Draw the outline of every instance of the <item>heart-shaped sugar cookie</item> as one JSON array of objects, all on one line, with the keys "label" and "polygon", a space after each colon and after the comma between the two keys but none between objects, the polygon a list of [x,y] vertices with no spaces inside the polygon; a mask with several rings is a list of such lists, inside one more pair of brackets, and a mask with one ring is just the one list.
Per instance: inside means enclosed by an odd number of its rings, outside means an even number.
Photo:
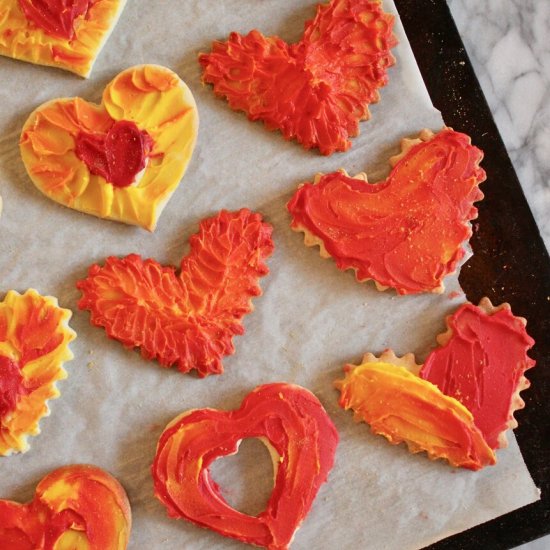
[{"label": "heart-shaped sugar cookie", "polygon": [[369,119],[368,105],[379,100],[378,89],[387,83],[387,70],[395,61],[389,50],[398,43],[392,33],[393,17],[383,12],[380,0],[333,0],[327,4],[318,6],[316,18],[306,23],[303,36],[299,42],[290,45],[278,37],[266,37],[256,30],[245,36],[233,32],[227,42],[213,42],[212,53],[200,55],[199,60],[204,69],[203,81],[213,85],[215,94],[226,98],[233,109],[245,111],[251,120],[262,120],[268,130],[280,129],[285,139],[295,139],[306,148],[318,147],[322,154],[329,155],[336,151],[346,151],[351,145],[349,138],[359,134],[359,121]]},{"label": "heart-shaped sugar cookie", "polygon": [[60,396],[55,383],[67,376],[62,364],[73,357],[68,345],[77,336],[67,324],[72,314],[69,310],[60,308],[55,298],[42,296],[32,289],[21,295],[14,291],[9,291],[0,306],[0,456],[28,450],[27,436],[40,434],[39,421],[50,412],[46,401]]},{"label": "heart-shaped sugar cookie", "polygon": [[107,259],[105,266],[91,265],[87,278],[76,283],[83,295],[78,305],[80,309],[90,309],[92,324],[104,327],[110,337],[119,340],[128,348],[140,347],[142,355],[147,358],[156,358],[162,366],[176,365],[182,373],[196,368],[200,376],[223,372],[221,358],[234,352],[232,336],[245,332],[240,320],[253,309],[251,298],[262,294],[257,280],[269,272],[264,260],[272,254],[271,226],[261,221],[261,216],[244,209],[236,212],[221,211],[218,215],[200,222],[199,232],[190,238],[191,252],[181,261],[181,271],[177,275],[175,268],[161,265],[150,259],[143,261],[140,256],[133,254],[121,259],[113,257]]},{"label": "heart-shaped sugar cookie", "polygon": [[198,112],[191,92],[175,73],[166,68],[153,65],[143,65],[122,71],[105,89],[101,105],[95,105],[78,98],[53,100],[41,106],[30,115],[23,128],[20,141],[21,154],[28,173],[34,183],[46,196],[66,206],[100,217],[137,225],[153,231],[164,207],[182,179],[192,155],[198,132]]},{"label": "heart-shaped sugar cookie", "polygon": [[346,365],[346,377],[334,384],[341,391],[340,404],[344,409],[354,409],[356,421],[367,421],[374,433],[383,435],[394,445],[405,441],[412,452],[426,451],[431,459],[444,458],[452,465],[476,470],[496,462],[495,449],[506,446],[505,430],[518,426],[512,414],[524,404],[518,393],[530,385],[524,375],[525,370],[534,366],[534,361],[526,354],[534,343],[525,330],[525,319],[513,316],[507,303],[495,308],[486,297],[477,306],[466,303],[447,319],[448,331],[438,337],[440,346],[430,354],[421,368],[415,364],[412,354],[399,358],[389,349],[378,358],[370,353],[366,354],[360,366]]},{"label": "heart-shaped sugar cookie", "polygon": [[89,76],[96,58],[117,22],[127,0],[3,0],[0,9],[0,54],[37,64],[58,67],[85,77]]},{"label": "heart-shaped sugar cookie", "polygon": [[[152,470],[156,497],[166,506],[171,517],[184,518],[202,527],[212,529],[225,536],[274,550],[287,549],[295,532],[306,517],[320,487],[326,480],[333,465],[338,436],[335,427],[317,398],[306,389],[293,385],[276,383],[258,387],[245,398],[239,409],[232,411],[205,409],[188,411],[174,419],[166,428],[160,438]],[[246,438],[259,438],[269,447],[274,463],[274,488],[266,509],[256,517],[244,514],[231,507],[224,499],[219,488],[210,475],[209,468],[215,459],[236,453],[241,440]]]},{"label": "heart-shaped sugar cookie", "polygon": [[12,501],[0,500],[0,548],[16,550],[76,550],[124,550],[127,546],[131,528],[131,510],[125,491],[118,481],[108,473],[94,466],[88,465],[72,465],[57,469],[42,479],[37,486],[34,499],[29,504],[20,504]]},{"label": "heart-shaped sugar cookie", "polygon": [[483,155],[479,149],[471,145],[469,137],[447,128],[435,135],[425,129],[418,140],[403,140],[401,154],[391,159],[393,168],[387,179],[374,184],[368,184],[365,173],[352,178],[343,171],[317,176],[314,183],[306,183],[299,188],[287,205],[292,218],[292,229],[305,232],[305,244],[309,246],[319,245],[322,257],[333,257],[339,270],[353,269],[359,282],[373,279],[379,289],[394,288],[400,294],[443,291],[443,278],[454,271],[464,254],[462,245],[471,235],[470,221],[478,215],[473,203],[484,197],[478,187],[485,178],[485,172],[479,165]]}]

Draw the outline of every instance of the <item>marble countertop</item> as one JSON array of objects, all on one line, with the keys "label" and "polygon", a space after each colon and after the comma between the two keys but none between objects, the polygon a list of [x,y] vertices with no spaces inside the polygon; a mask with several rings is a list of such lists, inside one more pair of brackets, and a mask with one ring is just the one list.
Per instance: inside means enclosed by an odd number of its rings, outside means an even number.
[{"label": "marble countertop", "polygon": [[[550,251],[550,40],[550,2],[538,0],[447,0],[475,71],[516,171],[546,246]],[[550,535],[522,546],[520,550],[541,550],[550,548]]]},{"label": "marble countertop", "polygon": [[550,2],[542,0],[448,0],[448,4],[463,40],[464,44],[518,176],[546,246],[550,251],[550,40]]}]

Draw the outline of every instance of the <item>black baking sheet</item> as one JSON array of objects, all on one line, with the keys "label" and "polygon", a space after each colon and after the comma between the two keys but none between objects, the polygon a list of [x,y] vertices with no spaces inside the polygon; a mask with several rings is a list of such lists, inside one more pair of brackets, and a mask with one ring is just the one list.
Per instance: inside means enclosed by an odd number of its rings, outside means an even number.
[{"label": "black baking sheet", "polygon": [[479,217],[474,224],[474,234],[471,241],[474,254],[462,269],[460,277],[461,285],[470,301],[477,303],[481,297],[488,296],[493,303],[509,302],[515,314],[527,317],[529,332],[537,342],[530,354],[537,362],[537,367],[529,372],[532,387],[521,394],[527,407],[515,415],[519,423],[515,433],[527,466],[536,484],[541,490],[542,500],[429,546],[433,550],[483,548],[498,549],[511,548],[550,533],[550,264],[549,257],[487,103],[484,97],[446,2],[442,0],[395,0],[396,5],[433,104],[440,110],[447,125],[470,134],[473,142],[485,152],[483,166],[487,173],[487,180],[482,187],[486,198],[478,204]]}]

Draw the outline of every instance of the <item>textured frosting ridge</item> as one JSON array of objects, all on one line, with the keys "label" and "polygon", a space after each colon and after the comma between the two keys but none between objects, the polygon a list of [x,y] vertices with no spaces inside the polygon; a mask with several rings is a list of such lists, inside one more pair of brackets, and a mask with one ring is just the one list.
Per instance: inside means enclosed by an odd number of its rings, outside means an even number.
[{"label": "textured frosting ridge", "polygon": [[118,481],[108,473],[94,466],[86,465],[70,465],[55,470],[42,479],[37,486],[34,499],[28,504],[20,504],[12,501],[0,500],[0,547],[21,550],[51,549],[60,550],[72,550],[79,548],[90,550],[124,550],[127,546],[131,528],[131,510],[125,491]]},{"label": "textured frosting ridge", "polygon": [[[306,516],[320,487],[325,481],[333,465],[338,436],[335,427],[320,403],[311,392],[298,386],[281,383],[259,386],[244,399],[239,409],[232,411],[205,409],[188,411],[173,420],[160,437],[152,470],[156,497],[166,506],[171,517],[184,518],[200,526],[212,529],[225,536],[274,550],[288,548],[296,531]],[[215,459],[236,453],[241,439],[260,438],[269,446],[274,460],[275,479],[273,492],[266,509],[255,517],[239,512],[227,504],[219,488],[210,476],[209,467]]]},{"label": "textured frosting ridge", "polygon": [[[50,198],[64,205],[96,216],[141,226],[152,231],[166,203],[178,186],[190,161],[198,131],[198,112],[191,92],[175,73],[166,68],[154,65],[143,65],[124,70],[105,88],[101,106],[91,104],[79,98],[54,100],[43,105],[31,114],[25,124],[20,139],[21,154],[29,175],[38,189]],[[81,152],[83,139],[104,139],[122,122],[137,129],[126,138],[126,146],[121,146],[120,136],[113,144],[114,165],[131,166],[131,175],[121,174],[124,185],[112,185],[101,175],[102,171],[91,168]],[[128,146],[137,132],[148,136],[144,155],[137,162],[135,149]],[[100,164],[106,162],[99,157]]]},{"label": "textured frosting ridge", "polygon": [[80,309],[90,309],[92,324],[104,327],[110,337],[118,340],[128,347],[140,347],[142,355],[147,358],[156,358],[162,366],[176,365],[182,373],[196,368],[200,376],[223,372],[221,358],[234,352],[232,336],[244,333],[240,319],[253,310],[251,298],[262,294],[257,280],[269,272],[264,260],[273,252],[272,227],[262,221],[261,216],[246,209],[236,212],[224,211],[199,223],[199,232],[190,238],[190,253],[182,260],[180,273],[176,275],[176,269],[133,254],[121,259],[114,257],[107,258],[105,266],[91,265],[87,278],[77,284],[83,295],[78,305]]},{"label": "textured frosting ridge", "polygon": [[31,289],[21,295],[14,291],[9,291],[0,306],[0,456],[28,450],[27,436],[40,434],[39,423],[40,419],[49,414],[47,400],[59,397],[56,382],[68,376],[62,364],[74,357],[68,345],[77,335],[67,324],[73,312],[59,307],[56,298],[41,295]]},{"label": "textured frosting ridge", "polygon": [[213,84],[216,95],[225,97],[232,109],[244,111],[250,120],[262,120],[268,130],[279,129],[287,140],[295,139],[306,148],[318,147],[322,154],[329,155],[336,151],[346,151],[351,145],[349,138],[359,134],[359,121],[370,118],[368,105],[379,100],[378,89],[388,83],[387,70],[395,61],[389,50],[398,43],[392,33],[393,16],[384,13],[379,0],[332,0],[329,4],[318,5],[315,18],[306,23],[303,38],[292,46],[277,37],[266,37],[255,29],[245,36],[232,32],[227,42],[214,41],[211,54],[200,54],[199,60],[204,69],[202,81]]},{"label": "textured frosting ridge", "polygon": [[374,280],[380,291],[391,286],[400,294],[410,294],[422,292],[443,292],[443,277],[453,272],[464,255],[462,244],[470,238],[472,230],[469,221],[478,216],[474,203],[484,197],[478,186],[485,178],[485,171],[478,166],[484,154],[472,145],[468,136],[447,128],[435,135],[428,131],[421,132],[419,140],[403,140],[401,154],[393,159],[394,165],[388,178],[375,184],[368,183],[364,174],[351,178],[343,171],[318,176],[313,183],[307,183],[299,187],[287,206],[292,218],[291,228],[304,232],[306,245],[320,245],[322,256],[333,258],[340,270],[353,269],[359,281]]}]

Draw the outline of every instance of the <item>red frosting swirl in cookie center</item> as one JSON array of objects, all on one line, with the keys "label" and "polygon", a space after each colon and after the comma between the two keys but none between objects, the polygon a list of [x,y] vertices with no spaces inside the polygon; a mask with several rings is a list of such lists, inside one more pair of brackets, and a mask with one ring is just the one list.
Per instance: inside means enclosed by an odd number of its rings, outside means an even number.
[{"label": "red frosting swirl in cookie center", "polygon": [[134,122],[122,120],[114,122],[106,134],[89,133],[81,131],[76,138],[76,154],[88,167],[91,173],[102,177],[116,187],[127,187],[133,183],[138,173],[144,169],[150,152],[153,147],[153,140],[147,132],[139,129]]}]

